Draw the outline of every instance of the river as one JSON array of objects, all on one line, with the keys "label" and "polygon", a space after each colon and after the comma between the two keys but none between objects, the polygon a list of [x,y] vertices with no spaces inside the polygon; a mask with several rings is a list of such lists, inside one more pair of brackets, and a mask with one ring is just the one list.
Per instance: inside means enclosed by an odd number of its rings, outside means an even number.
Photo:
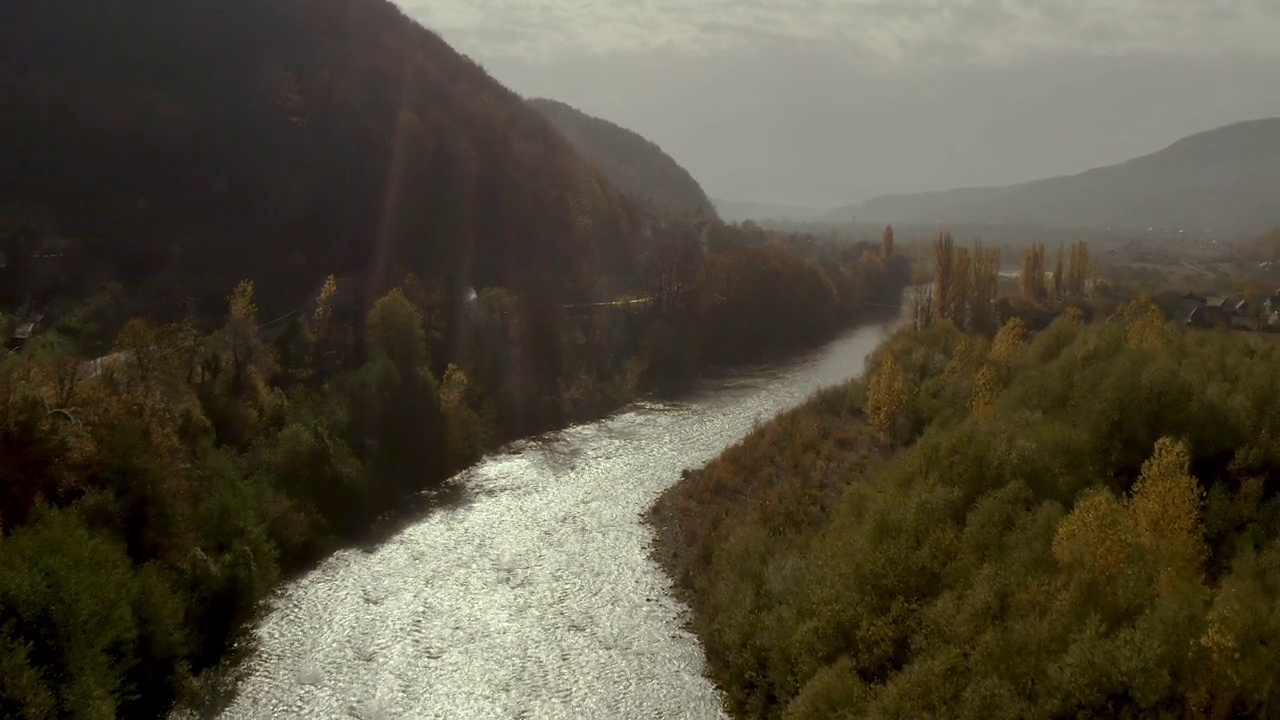
[{"label": "river", "polygon": [[751,429],[824,387],[860,373],[865,357],[901,322],[897,318],[852,329],[817,351],[778,365],[751,368],[709,381],[678,402],[639,402],[608,418],[512,444],[453,479],[466,499],[425,514],[374,548],[339,551],[308,574],[282,588],[256,630],[261,645],[243,667],[245,675],[222,718],[445,718],[471,720],[510,718],[723,718],[718,691],[703,675],[703,655],[696,638],[681,628],[682,606],[668,596],[669,581],[648,555],[652,534],[641,517],[663,490],[678,480],[682,469],[701,466]]}]

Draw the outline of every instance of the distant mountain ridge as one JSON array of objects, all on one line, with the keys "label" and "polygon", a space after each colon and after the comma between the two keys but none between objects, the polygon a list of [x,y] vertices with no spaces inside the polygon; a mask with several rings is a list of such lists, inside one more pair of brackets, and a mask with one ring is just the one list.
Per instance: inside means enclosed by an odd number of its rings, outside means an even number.
[{"label": "distant mountain ridge", "polygon": [[957,222],[1067,226],[1149,225],[1258,231],[1280,223],[1280,117],[1234,123],[1184,138],[1161,150],[1114,165],[1096,168],[1075,175],[1061,176],[1001,187],[972,187],[924,193],[888,195],[834,210],[823,219],[843,222],[852,217],[877,222]]},{"label": "distant mountain ridge", "polygon": [[721,218],[727,222],[775,220],[782,221],[814,221],[823,219],[831,210],[826,208],[746,201],[742,201],[713,198],[713,202]]},{"label": "distant mountain ridge", "polygon": [[607,120],[589,115],[563,102],[544,98],[534,98],[526,102],[548,119],[583,157],[593,164],[621,191],[665,214],[708,219],[717,217],[716,209],[702,188],[689,172],[656,144],[637,133]]}]

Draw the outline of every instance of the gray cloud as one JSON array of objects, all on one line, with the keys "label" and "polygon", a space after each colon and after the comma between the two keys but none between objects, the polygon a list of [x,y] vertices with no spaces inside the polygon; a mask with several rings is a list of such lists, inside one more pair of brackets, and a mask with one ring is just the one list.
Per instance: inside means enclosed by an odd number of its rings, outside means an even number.
[{"label": "gray cloud", "polygon": [[[702,0],[679,2],[668,0],[440,0],[434,3],[405,6],[410,14],[473,50],[490,55],[507,54],[543,58],[565,50],[606,52],[676,47],[688,53],[711,54],[780,37],[838,42],[858,55],[870,54],[888,63],[953,62],[956,50],[962,47],[968,60],[1007,62],[1040,52],[1065,50],[1095,54],[1176,48],[1180,52],[1215,52],[1222,49],[1272,51],[1280,25],[1280,4],[1272,0]],[[522,42],[491,42],[496,31],[521,35]]]},{"label": "gray cloud", "polygon": [[684,164],[713,196],[804,204],[839,204],[886,192],[1012,182],[1085,169],[1153,151],[1185,135],[1234,121],[1280,114],[1280,45],[1280,3],[1275,0],[708,0],[680,3],[671,0],[445,0],[408,10],[519,93],[554,97],[647,135]]}]

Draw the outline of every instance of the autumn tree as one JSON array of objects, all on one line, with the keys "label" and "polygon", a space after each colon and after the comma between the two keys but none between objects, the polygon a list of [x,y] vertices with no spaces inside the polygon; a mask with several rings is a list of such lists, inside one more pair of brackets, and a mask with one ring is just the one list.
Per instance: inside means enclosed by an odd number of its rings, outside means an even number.
[{"label": "autumn tree", "polygon": [[262,344],[258,331],[257,316],[258,311],[254,298],[254,283],[249,280],[243,280],[238,284],[233,292],[228,298],[228,317],[224,330],[224,334],[231,364],[230,389],[233,394],[239,394],[245,390],[255,361],[261,356]]},{"label": "autumn tree", "polygon": [[331,274],[326,277],[316,298],[315,305],[312,315],[311,321],[317,335],[322,335],[327,332],[333,317],[332,301],[337,293],[337,284],[335,276]]},{"label": "autumn tree", "polygon": [[1190,475],[1190,453],[1185,443],[1166,437],[1158,440],[1150,458],[1143,464],[1140,477],[1133,487],[1130,508],[1138,538],[1143,547],[1152,557],[1163,583],[1170,583],[1176,574],[1199,582],[1207,555],[1201,518],[1201,508],[1204,492],[1197,480]]},{"label": "autumn tree", "polygon": [[950,289],[951,295],[947,303],[950,314],[950,320],[959,328],[963,330],[968,326],[968,308],[971,300],[972,282],[971,257],[968,249],[964,247],[955,249],[954,270],[954,275]]},{"label": "autumn tree", "polygon": [[475,388],[463,370],[451,363],[447,368],[440,386],[440,402],[446,425],[446,447],[451,467],[456,468],[464,466],[478,459],[488,442],[488,428],[476,408],[480,403]]},{"label": "autumn tree", "polygon": [[1052,279],[1051,296],[1053,300],[1059,301],[1063,300],[1065,287],[1064,282],[1063,248],[1060,244],[1058,249],[1052,274]]},{"label": "autumn tree", "polygon": [[1027,327],[1021,319],[1014,317],[1005,322],[993,339],[989,352],[989,359],[997,365],[1006,367],[1014,363],[1022,353],[1027,332]]},{"label": "autumn tree", "polygon": [[969,296],[970,326],[982,332],[989,332],[994,329],[994,304],[999,290],[1000,250],[998,246],[986,246],[980,241],[975,243],[970,263],[972,276]]},{"label": "autumn tree", "polygon": [[881,257],[886,260],[894,256],[894,230],[891,224],[885,227],[882,238]]},{"label": "autumn tree", "polygon": [[1110,490],[1094,489],[1076,500],[1074,510],[1058,524],[1052,543],[1053,554],[1065,569],[1091,575],[1106,585],[1126,571],[1133,537],[1132,528],[1123,505]]},{"label": "autumn tree", "polygon": [[373,304],[368,314],[365,325],[366,342],[371,356],[382,355],[392,362],[398,371],[405,374],[415,372],[426,365],[427,357],[426,338],[421,315],[413,306],[400,288],[394,288]]},{"label": "autumn tree", "polygon": [[972,393],[970,397],[969,406],[970,411],[976,414],[981,413],[989,407],[994,398],[996,390],[995,379],[988,364],[984,362],[978,369],[974,376]]},{"label": "autumn tree", "polygon": [[1064,277],[1064,289],[1067,294],[1073,297],[1082,297],[1086,294],[1088,282],[1092,272],[1092,264],[1087,242],[1079,241],[1071,246],[1068,257],[1068,261]]},{"label": "autumn tree", "polygon": [[1164,315],[1149,297],[1144,294],[1123,308],[1119,317],[1125,323],[1127,344],[1131,347],[1153,351],[1158,351],[1169,343],[1172,330]]},{"label": "autumn tree", "polygon": [[940,233],[934,244],[935,258],[934,281],[934,290],[933,295],[936,305],[936,312],[938,319],[952,320],[955,314],[951,303],[955,299],[954,292],[956,259],[953,239],[949,232]]},{"label": "autumn tree", "polygon": [[887,442],[894,442],[898,439],[902,413],[910,396],[910,390],[905,375],[892,356],[887,356],[871,375],[867,389],[866,410],[872,425]]},{"label": "autumn tree", "polygon": [[1033,243],[1025,252],[1020,276],[1021,290],[1023,294],[1027,299],[1039,302],[1045,300],[1047,296],[1047,290],[1045,282],[1045,252],[1043,244]]}]

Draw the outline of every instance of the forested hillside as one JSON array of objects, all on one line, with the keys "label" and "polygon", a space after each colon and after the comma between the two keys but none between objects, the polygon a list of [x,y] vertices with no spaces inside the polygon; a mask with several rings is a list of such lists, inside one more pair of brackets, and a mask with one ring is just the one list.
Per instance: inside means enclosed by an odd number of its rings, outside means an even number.
[{"label": "forested hillside", "polygon": [[597,166],[622,191],[663,214],[689,218],[714,219],[717,211],[699,184],[686,170],[654,143],[634,132],[602,119],[590,116],[564,103],[549,99],[530,99],[529,104],[550,120],[578,152]]},{"label": "forested hillside", "polygon": [[358,537],[388,512],[416,506],[412,499],[507,439],[613,410],[647,389],[684,387],[709,365],[750,359],[820,341],[872,303],[887,303],[901,293],[906,264],[883,248],[776,236],[746,237],[721,225],[704,238],[713,251],[704,257],[678,227],[653,238],[659,251],[647,303],[583,308],[535,326],[527,301],[502,289],[486,289],[465,306],[466,321],[452,329],[426,286],[412,275],[375,302],[365,318],[354,318],[335,277],[325,280],[314,305],[274,333],[264,332],[252,282],[239,283],[227,300],[221,326],[206,334],[193,317],[171,324],[136,318],[127,321],[105,358],[90,360],[68,335],[46,332],[0,363],[0,717],[158,718],[176,701],[198,700],[208,670],[252,649],[251,624],[280,577],[301,570],[336,544]]},{"label": "forested hillside", "polygon": [[899,299],[908,268],[889,243],[854,243],[726,226],[715,220],[661,218],[622,195],[537,112],[383,0],[186,0],[124,4],[16,1],[0,5],[0,136],[9,141],[0,160],[0,322],[14,352],[0,356],[0,717],[154,718],[201,698],[215,668],[252,651],[252,623],[279,581],[400,512],[413,512],[416,497],[507,440],[610,412],[645,391],[687,387],[706,368],[818,343],[872,304]]},{"label": "forested hillside", "polygon": [[692,625],[706,647],[710,668],[738,717],[835,718],[1270,717],[1279,712],[1280,581],[1280,376],[1280,345],[1266,335],[1178,329],[1144,298],[1093,324],[1057,299],[1072,293],[1032,284],[1018,302],[1058,307],[1059,318],[1039,333],[1015,316],[994,332],[962,331],[948,317],[969,318],[970,312],[935,313],[904,329],[870,359],[865,377],[831,389],[762,428],[668,492],[657,505],[658,555],[694,611]]},{"label": "forested hillside", "polygon": [[104,262],[125,287],[176,286],[214,310],[227,288],[242,278],[255,279],[267,311],[295,308],[325,275],[369,275],[369,300],[409,271],[459,287],[505,286],[555,300],[596,298],[635,280],[639,218],[633,208],[577,155],[541,115],[386,0],[184,0],[119,4],[75,0],[53,3],[17,0],[0,6],[0,136],[10,140],[0,159],[0,202],[7,217],[86,242],[83,262]]}]

